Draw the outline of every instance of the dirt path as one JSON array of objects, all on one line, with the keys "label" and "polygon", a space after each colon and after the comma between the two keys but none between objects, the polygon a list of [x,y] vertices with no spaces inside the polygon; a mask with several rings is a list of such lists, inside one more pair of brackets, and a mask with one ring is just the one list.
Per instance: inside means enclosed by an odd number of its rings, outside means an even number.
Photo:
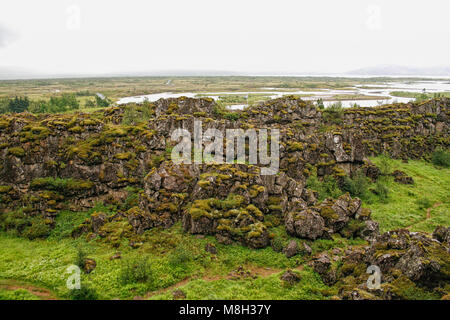
[{"label": "dirt path", "polygon": [[14,280],[0,280],[0,288],[6,290],[14,291],[15,290],[23,289],[36,296],[43,300],[57,300],[57,298],[50,290],[32,285],[22,282]]},{"label": "dirt path", "polygon": [[432,208],[428,208],[427,211],[427,218],[425,219],[430,219],[431,217],[431,209],[434,208],[436,208],[442,204],[441,202],[439,202],[435,203],[432,207]]},{"label": "dirt path", "polygon": [[[223,279],[231,280],[235,280],[239,279],[239,275],[235,275],[234,271],[226,275],[207,275],[200,277],[190,277],[186,278],[179,282],[168,287],[151,292],[146,295],[145,299],[153,296],[165,293],[170,292],[190,282],[191,281],[200,279],[206,281],[215,281]],[[242,279],[256,277],[260,277],[265,278],[280,272],[285,269],[272,268],[264,267],[246,266],[242,268],[245,275],[248,271],[248,275],[241,276]],[[303,264],[293,269],[299,271],[303,270]],[[145,298],[139,297],[135,297],[135,299],[143,299]]]},{"label": "dirt path", "polygon": [[418,221],[406,227],[406,229],[410,229],[410,228],[419,223],[427,221],[427,220],[431,219],[431,210],[438,207],[443,203],[439,202],[435,202],[432,207],[428,208],[426,211],[426,215],[425,219]]}]

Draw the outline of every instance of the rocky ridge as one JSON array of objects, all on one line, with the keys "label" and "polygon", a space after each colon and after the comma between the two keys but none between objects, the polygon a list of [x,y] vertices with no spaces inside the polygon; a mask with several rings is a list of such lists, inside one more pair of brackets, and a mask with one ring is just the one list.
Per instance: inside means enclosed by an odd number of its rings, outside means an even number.
[{"label": "rocky ridge", "polygon": [[[290,235],[307,240],[328,239],[337,233],[346,238],[359,237],[366,239],[371,246],[351,250],[341,257],[342,266],[335,267],[335,261],[326,256],[312,257],[313,267],[329,285],[339,283],[344,290],[339,295],[344,298],[394,298],[403,296],[388,290],[369,294],[366,288],[356,288],[350,278],[367,277],[364,268],[371,264],[380,265],[389,284],[394,281],[413,282],[415,286],[427,283],[440,288],[448,279],[448,229],[436,229],[434,241],[431,236],[400,231],[379,235],[377,223],[371,220],[369,210],[363,207],[361,201],[346,194],[338,198],[319,201],[317,192],[306,188],[306,180],[312,174],[333,176],[338,182],[360,169],[371,179],[376,180],[381,171],[369,161],[367,157],[385,153],[395,158],[425,158],[438,147],[449,148],[449,98],[435,99],[420,103],[396,104],[370,108],[349,108],[339,114],[319,109],[313,104],[292,96],[268,101],[247,110],[234,112],[233,118],[210,99],[162,99],[154,103],[108,108],[91,114],[61,115],[38,115],[24,114],[0,116],[0,215],[14,215],[4,225],[8,228],[41,230],[52,227],[56,216],[63,210],[79,211],[91,208],[98,202],[117,206],[117,212],[111,215],[98,211],[72,231],[73,236],[101,237],[118,247],[121,236],[129,237],[131,246],[139,246],[139,235],[154,227],[169,227],[180,220],[185,231],[193,234],[214,235],[219,242],[227,244],[236,241],[253,248],[262,248],[273,244],[274,236],[268,229],[282,224]],[[237,128],[280,129],[280,171],[277,175],[261,176],[259,166],[244,164],[227,164],[175,165],[170,159],[170,152],[175,143],[169,139],[174,129],[184,128],[193,133],[194,120],[202,120],[203,130]],[[415,183],[398,171],[394,177],[403,183]],[[390,240],[397,237],[404,240],[398,249]]]}]

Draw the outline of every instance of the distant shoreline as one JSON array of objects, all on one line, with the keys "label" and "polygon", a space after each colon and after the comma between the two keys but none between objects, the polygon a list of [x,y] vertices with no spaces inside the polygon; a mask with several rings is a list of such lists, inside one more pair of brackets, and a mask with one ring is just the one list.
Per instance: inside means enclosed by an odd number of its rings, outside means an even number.
[{"label": "distant shoreline", "polygon": [[248,74],[224,75],[216,74],[218,75],[184,74],[169,74],[139,75],[126,74],[96,75],[57,75],[21,77],[22,76],[14,77],[2,77],[0,74],[0,81],[16,81],[39,80],[71,79],[94,79],[117,78],[157,78],[202,77],[206,78],[221,77],[229,78],[236,77],[244,78],[248,77],[287,78],[330,78],[353,79],[375,79],[388,78],[393,79],[436,80],[450,80],[450,75],[446,76],[418,75],[363,75],[341,74]]}]

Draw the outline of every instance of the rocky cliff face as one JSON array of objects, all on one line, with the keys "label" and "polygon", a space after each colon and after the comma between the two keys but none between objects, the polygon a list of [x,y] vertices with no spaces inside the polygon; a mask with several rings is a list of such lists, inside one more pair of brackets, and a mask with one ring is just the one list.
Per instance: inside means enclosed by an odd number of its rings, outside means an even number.
[{"label": "rocky cliff face", "polygon": [[[91,207],[97,201],[122,204],[129,195],[125,188],[132,186],[139,190],[139,198],[134,207],[120,213],[138,233],[155,226],[169,226],[182,219],[186,232],[216,234],[224,241],[238,240],[255,247],[267,246],[269,242],[265,224],[265,215],[273,215],[283,221],[289,233],[301,237],[313,239],[340,232],[351,222],[356,232],[372,237],[368,229],[378,229],[369,219],[370,213],[364,212],[359,200],[348,198],[318,203],[314,192],[305,188],[306,178],[316,169],[319,176],[332,175],[339,179],[361,167],[370,173],[370,164],[366,162],[367,157],[385,152],[396,158],[424,157],[438,146],[449,147],[449,99],[430,100],[420,104],[397,104],[371,108],[351,108],[338,115],[320,110],[310,103],[294,97],[287,97],[273,100],[241,112],[237,120],[227,120],[211,99],[162,99],[152,104],[111,108],[90,114],[34,116],[30,114],[4,115],[0,117],[0,174],[1,210],[5,212],[14,208],[23,207],[26,214],[42,216],[50,221],[62,209],[80,210]],[[170,160],[170,148],[176,143],[170,140],[173,129],[184,128],[193,133],[194,119],[203,121],[203,130],[215,128],[223,131],[228,128],[277,128],[281,131],[280,158],[280,174],[271,176],[261,176],[256,165],[175,165]],[[131,112],[137,120],[147,116],[148,121],[123,124]]]}]

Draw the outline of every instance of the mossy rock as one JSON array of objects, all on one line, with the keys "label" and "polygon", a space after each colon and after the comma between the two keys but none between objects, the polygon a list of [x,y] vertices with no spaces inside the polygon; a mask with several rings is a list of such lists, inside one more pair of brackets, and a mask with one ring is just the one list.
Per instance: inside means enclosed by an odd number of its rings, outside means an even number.
[{"label": "mossy rock", "polygon": [[13,189],[12,188],[11,186],[4,186],[0,185],[0,194],[4,194],[9,192]]},{"label": "mossy rock", "polygon": [[11,147],[13,148],[8,148],[8,154],[10,154],[16,157],[22,158],[21,157],[25,156],[25,150],[23,148],[19,147]]},{"label": "mossy rock", "polygon": [[39,178],[31,180],[30,187],[33,189],[41,189],[52,190],[60,192],[64,194],[73,193],[90,190],[94,187],[94,184],[90,181],[74,179],[71,178],[67,179],[55,178],[48,177],[44,178]]},{"label": "mossy rock", "polygon": [[291,142],[290,144],[289,142],[289,147],[287,149],[289,152],[302,151],[304,148],[303,144],[300,142]]},{"label": "mossy rock", "polygon": [[335,220],[339,218],[339,215],[329,206],[323,206],[320,211],[320,215],[325,218],[331,220]]},{"label": "mossy rock", "polygon": [[67,130],[70,132],[73,133],[81,133],[85,131],[83,127],[79,126],[75,126]]},{"label": "mossy rock", "polygon": [[135,157],[136,156],[132,153],[130,152],[127,152],[123,153],[119,153],[114,156],[116,159],[121,160],[128,160]]},{"label": "mossy rock", "polygon": [[339,232],[343,237],[347,238],[351,238],[357,235],[358,231],[360,231],[364,226],[365,225],[363,221],[358,220],[354,219],[350,219],[346,226]]},{"label": "mossy rock", "polygon": [[404,276],[400,276],[400,277],[387,284],[382,285],[382,287],[390,289],[396,299],[411,300],[434,300],[442,297],[435,292],[428,291],[423,288],[419,287],[411,280]]},{"label": "mossy rock", "polygon": [[27,142],[31,142],[44,139],[45,138],[49,136],[50,132],[49,128],[45,127],[33,126],[26,126],[20,134],[20,140],[22,143]]},{"label": "mossy rock", "polygon": [[253,185],[250,187],[249,194],[250,192],[250,197],[254,198],[258,196],[261,193],[265,191],[265,187],[260,185]]}]

